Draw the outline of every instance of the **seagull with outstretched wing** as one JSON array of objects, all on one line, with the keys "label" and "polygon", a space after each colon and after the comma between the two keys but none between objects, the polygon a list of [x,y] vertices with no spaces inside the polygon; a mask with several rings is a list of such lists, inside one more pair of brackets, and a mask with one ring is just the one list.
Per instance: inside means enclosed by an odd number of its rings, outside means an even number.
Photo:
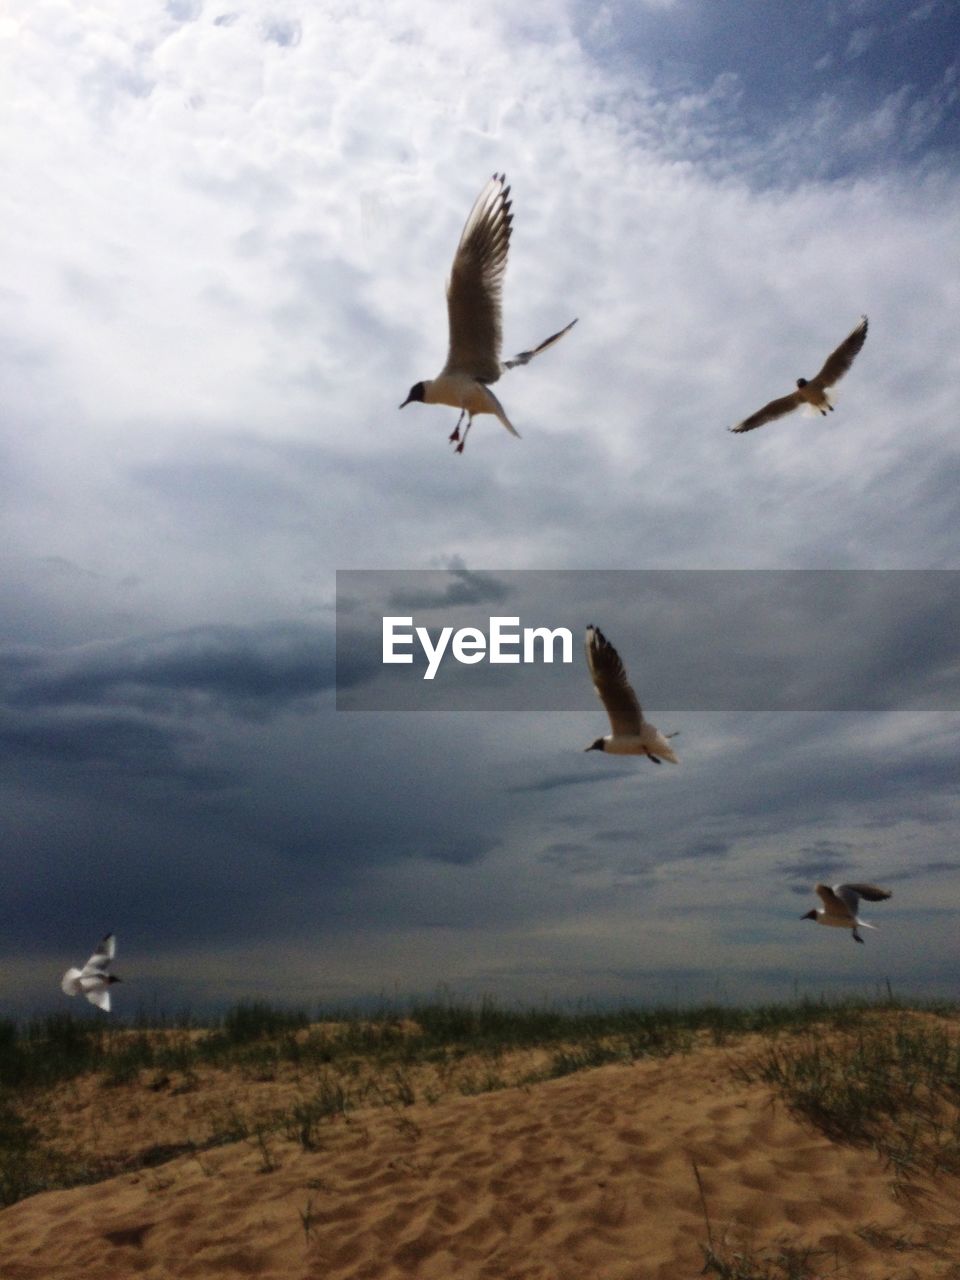
[{"label": "seagull with outstretched wing", "polygon": [[821,925],[851,929],[855,941],[862,944],[864,940],[857,931],[859,927],[873,929],[877,927],[857,917],[860,898],[873,902],[885,901],[892,896],[890,891],[868,884],[839,884],[832,887],[817,883],[815,890],[823,905],[805,914],[801,919],[812,919]]},{"label": "seagull with outstretched wing", "polygon": [[92,1003],[104,1011],[109,1012],[111,1008],[109,986],[122,980],[108,971],[116,951],[116,939],[113,933],[104,936],[93,954],[82,969],[72,968],[65,973],[61,981],[62,991],[71,996],[82,994]]},{"label": "seagull with outstretched wing", "polygon": [[797,379],[797,390],[791,394],[771,401],[761,409],[730,429],[734,433],[742,433],[755,429],[789,413],[805,404],[825,415],[834,409],[826,390],[833,386],[849,369],[864,344],[868,328],[867,316],[863,316],[859,324],[828,358],[815,378],[808,381],[803,378]]},{"label": "seagull with outstretched wing", "polygon": [[[464,227],[454,259],[447,290],[449,345],[445,367],[436,378],[415,383],[400,408],[414,401],[452,406],[462,411],[450,439],[461,453],[474,416],[484,413],[494,415],[513,436],[520,436],[490,388],[506,370],[525,364],[559,340],[575,325],[576,319],[532,349],[503,362],[500,357],[502,342],[502,289],[512,225],[510,191],[503,174],[494,174],[478,197]],[[461,439],[460,424],[466,414],[468,420]]]},{"label": "seagull with outstretched wing", "polygon": [[585,646],[588,667],[595,689],[605,708],[611,723],[611,734],[597,739],[586,750],[598,750],[613,754],[644,755],[658,765],[665,759],[675,764],[679,761],[668,740],[677,734],[664,735],[644,717],[637,697],[627,677],[625,669],[617,651],[598,628],[592,625],[587,628]]}]

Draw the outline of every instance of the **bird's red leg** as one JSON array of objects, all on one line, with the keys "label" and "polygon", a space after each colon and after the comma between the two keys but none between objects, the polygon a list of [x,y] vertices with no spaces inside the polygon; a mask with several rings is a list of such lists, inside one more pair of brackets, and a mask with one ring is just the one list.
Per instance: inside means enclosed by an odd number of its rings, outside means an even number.
[{"label": "bird's red leg", "polygon": [[471,424],[472,426],[472,416],[470,416],[464,429],[463,436],[456,448],[456,453],[463,453],[465,443]]},{"label": "bird's red leg", "polygon": [[466,410],[462,410],[456,426],[449,438],[450,442],[454,442],[460,440],[460,433],[459,429]]}]

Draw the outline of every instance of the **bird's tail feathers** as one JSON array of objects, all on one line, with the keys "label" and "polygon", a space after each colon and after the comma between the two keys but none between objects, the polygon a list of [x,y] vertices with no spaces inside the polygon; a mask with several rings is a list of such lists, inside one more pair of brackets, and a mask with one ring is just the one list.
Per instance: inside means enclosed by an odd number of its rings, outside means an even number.
[{"label": "bird's tail feathers", "polygon": [[484,386],[484,390],[492,403],[493,407],[492,412],[509,432],[515,437],[520,438],[520,434],[509,420],[501,403],[488,386]]},{"label": "bird's tail feathers", "polygon": [[576,318],[566,326],[546,339],[533,349],[519,353],[511,359],[504,362],[503,367],[506,370],[529,363],[529,361],[559,340],[578,322]]}]

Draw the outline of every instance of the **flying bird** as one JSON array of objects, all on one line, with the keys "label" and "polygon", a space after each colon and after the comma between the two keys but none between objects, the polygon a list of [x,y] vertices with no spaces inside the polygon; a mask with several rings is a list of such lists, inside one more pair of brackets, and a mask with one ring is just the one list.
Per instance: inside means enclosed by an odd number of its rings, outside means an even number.
[{"label": "flying bird", "polygon": [[109,986],[122,980],[107,971],[115,955],[116,947],[115,935],[111,933],[104,937],[93,954],[82,969],[72,968],[65,973],[61,981],[62,990],[69,996],[84,994],[88,1000],[104,1011],[109,1012],[111,1008]]},{"label": "flying bird", "polygon": [[643,717],[641,708],[617,651],[597,627],[590,625],[586,631],[585,649],[588,667],[595,689],[605,708],[611,723],[612,733],[593,742],[586,750],[599,750],[614,754],[645,755],[656,764],[661,764],[662,758],[676,764],[680,762],[668,741],[677,733],[665,735]]},{"label": "flying bird", "polygon": [[875,886],[859,884],[839,884],[832,887],[817,883],[815,890],[824,905],[807,912],[801,919],[813,919],[820,925],[852,929],[853,940],[863,944],[864,940],[857,932],[858,928],[877,928],[867,922],[860,919],[857,914],[860,898],[875,902],[887,900],[892,896],[891,892]]},{"label": "flying bird", "polygon": [[816,377],[808,381],[803,378],[797,378],[797,390],[791,394],[772,401],[761,409],[730,429],[734,433],[742,433],[752,430],[789,413],[803,404],[808,404],[825,416],[834,407],[827,394],[827,389],[835,384],[849,369],[864,343],[868,327],[867,317],[863,316],[859,324],[828,358]]},{"label": "flying bird", "polygon": [[[563,337],[576,323],[576,319],[532,349],[502,363],[500,357],[502,341],[501,298],[512,224],[510,193],[503,174],[494,174],[478,197],[464,227],[455,255],[447,290],[449,344],[446,365],[436,378],[415,383],[400,408],[413,401],[447,405],[462,410],[456,426],[449,438],[461,454],[474,416],[485,413],[495,416],[512,435],[520,437],[490,387],[507,370],[526,363]],[[465,414],[468,420],[461,440],[460,427]]]}]

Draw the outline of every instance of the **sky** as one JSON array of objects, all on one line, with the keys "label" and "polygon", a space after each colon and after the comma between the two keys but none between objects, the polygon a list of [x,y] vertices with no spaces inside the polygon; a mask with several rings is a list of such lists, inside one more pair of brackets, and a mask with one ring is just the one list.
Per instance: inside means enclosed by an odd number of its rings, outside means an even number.
[{"label": "sky", "polygon": [[[956,698],[956,590],[876,625],[818,613],[805,649],[843,657],[851,697],[783,709],[776,646],[767,703],[718,705],[685,693],[682,672],[735,670],[743,634],[700,608],[685,624],[599,570],[960,570],[956,390],[960,373],[960,14],[951,0],[626,0],[622,3],[231,0],[4,0],[0,19],[0,629],[0,1014],[65,1008],[58,978],[111,929],[118,934],[119,1010],[212,1011],[246,998],[307,1008],[438,995],[517,1002],[748,1001],[881,990],[932,999],[960,993],[960,720]],[[553,625],[602,627],[619,650],[650,718],[679,732],[677,768],[582,751],[607,725],[590,692],[564,709],[337,710],[336,575],[339,570],[428,570],[439,594],[430,625],[460,602],[510,614],[496,584],[514,570],[575,571],[582,589],[549,597]],[[446,350],[444,281],[471,203],[494,171],[511,182],[514,222],[504,297],[504,355],[530,347],[577,316],[569,336],[496,387],[521,440],[480,417],[461,456],[447,442],[456,411],[402,402],[412,384],[439,372]],[[828,417],[797,415],[739,437],[725,429],[814,372],[864,313],[870,334]],[[816,882],[861,879],[890,886],[865,947],[801,921]],[[927,699],[870,698],[903,670]],[[748,615],[765,636],[784,637],[777,600]],[[356,661],[350,688],[382,674]]]}]

